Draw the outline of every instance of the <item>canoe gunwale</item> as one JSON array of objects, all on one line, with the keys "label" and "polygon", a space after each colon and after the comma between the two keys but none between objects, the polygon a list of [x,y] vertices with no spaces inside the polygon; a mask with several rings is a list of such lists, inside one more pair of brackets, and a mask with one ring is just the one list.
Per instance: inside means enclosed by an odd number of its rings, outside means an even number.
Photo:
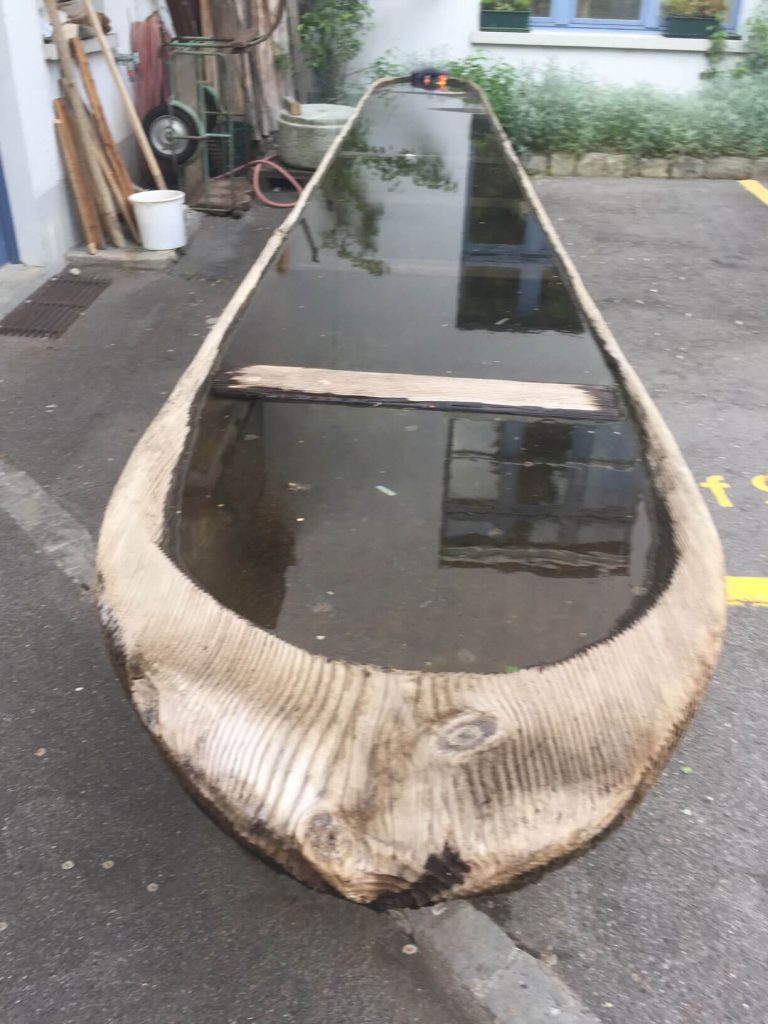
[{"label": "canoe gunwale", "polygon": [[133,452],[109,502],[98,546],[99,598],[102,621],[116,663],[142,720],[194,794],[242,841],[262,851],[311,884],[321,883],[360,903],[388,900],[417,904],[499,888],[587,847],[627,813],[651,784],[700,699],[719,652],[726,617],[721,546],[702,497],[667,427],[589,295],[483,92],[471,85],[491,119],[523,191],[552,245],[577,303],[606,355],[643,434],[654,485],[669,518],[677,555],[668,582],[655,601],[619,633],[561,662],[508,675],[387,671],[312,656],[245,621],[195,585],[163,551],[166,518],[200,404],[217,370],[225,338],[374,91],[408,79],[381,79],[368,89],[295,207],[269,241]]}]

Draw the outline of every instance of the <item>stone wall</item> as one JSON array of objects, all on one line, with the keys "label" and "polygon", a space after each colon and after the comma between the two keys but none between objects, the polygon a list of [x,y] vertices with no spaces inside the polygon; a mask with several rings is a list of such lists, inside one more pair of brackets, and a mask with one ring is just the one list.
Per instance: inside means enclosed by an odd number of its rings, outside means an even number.
[{"label": "stone wall", "polygon": [[522,162],[530,175],[605,177],[618,177],[744,179],[768,177],[768,157],[717,156],[706,158],[684,155],[668,157],[639,157],[629,154],[605,152],[591,152],[580,155],[564,152],[556,152],[551,154],[529,153],[522,156]]}]

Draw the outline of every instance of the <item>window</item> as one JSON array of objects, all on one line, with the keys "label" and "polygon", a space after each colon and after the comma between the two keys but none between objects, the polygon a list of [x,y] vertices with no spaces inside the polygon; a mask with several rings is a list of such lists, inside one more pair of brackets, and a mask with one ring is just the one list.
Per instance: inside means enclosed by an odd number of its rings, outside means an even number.
[{"label": "window", "polygon": [[[657,30],[662,26],[663,16],[661,12],[662,0],[531,0],[531,22],[532,26],[610,29],[647,30]],[[725,26],[727,30],[735,30],[740,0],[732,0],[730,14]]]},{"label": "window", "polygon": [[660,0],[535,0],[533,11],[533,24],[590,28],[621,28],[638,30],[658,28],[660,23]]}]

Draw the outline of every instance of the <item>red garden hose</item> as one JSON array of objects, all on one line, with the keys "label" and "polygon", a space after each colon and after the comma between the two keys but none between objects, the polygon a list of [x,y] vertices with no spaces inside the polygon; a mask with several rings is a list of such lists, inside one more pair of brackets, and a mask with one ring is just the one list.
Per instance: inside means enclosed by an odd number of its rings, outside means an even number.
[{"label": "red garden hose", "polygon": [[[273,208],[291,208],[295,206],[302,191],[302,187],[292,174],[275,161],[264,157],[253,162],[253,190],[256,197],[264,204]],[[276,202],[266,197],[261,189],[260,184],[261,171],[265,164],[282,175],[297,192],[297,198],[289,202]]]},{"label": "red garden hose", "polygon": [[131,26],[131,49],[140,55],[135,77],[134,100],[139,115],[142,119],[148,112],[165,101],[168,94],[168,71],[163,51],[163,46],[168,37],[164,27],[158,15],[152,14],[143,22],[134,22]]},{"label": "red garden hose", "polygon": [[294,187],[299,195],[303,191],[302,186],[288,171],[275,161],[268,158],[260,158],[238,166],[219,175],[214,176],[209,180],[214,181],[231,176],[249,167],[253,167],[252,185],[254,193],[259,200],[266,205],[275,208],[291,208],[296,205],[297,199],[286,203],[282,203],[270,200],[264,194],[260,187],[260,178],[262,166],[269,165],[284,177]]}]

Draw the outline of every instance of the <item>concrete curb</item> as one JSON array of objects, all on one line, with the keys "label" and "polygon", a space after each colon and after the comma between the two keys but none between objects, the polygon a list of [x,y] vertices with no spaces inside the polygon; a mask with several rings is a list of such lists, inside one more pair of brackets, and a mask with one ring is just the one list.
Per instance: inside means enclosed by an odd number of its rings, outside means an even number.
[{"label": "concrete curb", "polygon": [[146,250],[137,246],[131,246],[123,249],[107,248],[91,254],[83,247],[72,249],[66,255],[67,265],[81,268],[97,268],[164,271],[173,267],[179,258],[178,250]]},{"label": "concrete curb", "polygon": [[550,969],[534,957],[520,949],[492,919],[468,902],[458,902],[414,911],[393,911],[392,915],[419,951],[442,962],[458,984],[487,1015],[493,1024],[551,1024],[555,1019],[562,1024],[600,1024],[599,1019],[583,1008],[579,1001]]},{"label": "concrete curb", "polygon": [[[84,246],[74,248],[67,253],[67,265],[83,268],[103,268],[162,271],[170,269],[181,257],[183,250],[147,250],[137,245],[130,245],[124,249],[106,248],[91,255]],[[202,224],[205,215],[199,211],[187,208],[184,213],[187,230],[187,245],[189,245]]]},{"label": "concrete curb", "polygon": [[0,318],[4,316],[27,298],[50,277],[54,271],[52,269],[20,264],[5,264],[0,269]]},{"label": "concrete curb", "polygon": [[565,152],[531,153],[522,156],[522,162],[529,175],[604,177],[633,177],[691,179],[699,178],[735,180],[768,177],[768,157],[720,156],[702,158],[683,154],[670,157],[639,157],[632,154],[609,152],[593,152],[578,154]]}]

